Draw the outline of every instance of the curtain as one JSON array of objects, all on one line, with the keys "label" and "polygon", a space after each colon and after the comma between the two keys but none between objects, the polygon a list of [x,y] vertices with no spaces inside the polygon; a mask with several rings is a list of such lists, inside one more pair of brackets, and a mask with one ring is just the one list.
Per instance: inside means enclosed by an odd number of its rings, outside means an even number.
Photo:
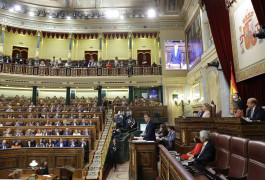
[{"label": "curtain", "polygon": [[98,60],[98,51],[85,51],[85,56],[86,62],[88,65],[91,55],[95,62],[99,61]]},{"label": "curtain", "polygon": [[258,20],[260,25],[264,25],[265,23],[265,1],[263,0],[251,0]]},{"label": "curtain", "polygon": [[12,54],[12,58],[15,58],[17,54],[19,54],[19,58],[26,59],[28,58],[28,48],[23,47],[13,46]]},{"label": "curtain", "polygon": [[137,51],[138,57],[138,64],[141,66],[150,66],[151,64],[151,51],[149,50],[139,50]]},{"label": "curtain", "polygon": [[[247,99],[253,97],[257,99],[260,106],[264,106],[265,104],[265,94],[264,96],[265,88],[265,72],[264,74],[248,79],[237,83],[238,90],[240,94],[242,100],[244,104],[248,103],[247,102]],[[245,104],[243,110],[244,108],[244,110],[248,107]]]},{"label": "curtain", "polygon": [[[231,73],[230,64],[232,64],[232,68],[234,67],[233,60],[232,46],[231,41],[230,26],[229,13],[226,7],[224,0],[204,0],[204,2],[206,9],[209,21],[210,26],[214,41],[216,49],[223,71],[225,77],[229,85],[230,85],[230,81]],[[234,73],[234,68],[233,71]]]}]

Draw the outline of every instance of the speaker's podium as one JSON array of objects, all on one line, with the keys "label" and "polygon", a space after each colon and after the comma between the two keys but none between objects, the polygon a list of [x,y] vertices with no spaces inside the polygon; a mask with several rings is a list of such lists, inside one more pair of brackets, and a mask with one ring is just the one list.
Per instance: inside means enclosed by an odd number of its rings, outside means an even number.
[{"label": "speaker's podium", "polygon": [[158,173],[157,166],[157,142],[153,142],[134,140],[133,134],[129,141],[130,160],[129,169],[129,179],[132,180],[145,180],[154,179],[156,178]]}]

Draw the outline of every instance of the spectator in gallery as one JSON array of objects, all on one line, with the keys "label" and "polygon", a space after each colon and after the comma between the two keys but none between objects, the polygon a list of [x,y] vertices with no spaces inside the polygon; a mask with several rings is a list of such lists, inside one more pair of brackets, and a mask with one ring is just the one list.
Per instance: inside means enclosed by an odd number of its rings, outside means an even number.
[{"label": "spectator in gallery", "polygon": [[49,139],[45,146],[48,147],[54,147],[54,142],[53,144],[52,139]]},{"label": "spectator in gallery", "polygon": [[51,65],[52,65],[56,64],[56,60],[54,55],[51,61]]},{"label": "spectator in gallery", "polygon": [[92,138],[92,134],[90,130],[87,128],[83,131],[83,134],[81,135],[88,136],[91,138]]},{"label": "spectator in gallery", "polygon": [[41,61],[40,65],[38,66],[41,67],[45,67],[46,66],[44,62],[45,61]]},{"label": "spectator in gallery", "polygon": [[15,132],[14,136],[18,137],[23,136],[23,133],[18,129],[16,129]]},{"label": "spectator in gallery", "polygon": [[82,119],[82,121],[80,125],[83,126],[87,125],[89,124],[85,122],[85,119]]},{"label": "spectator in gallery", "polygon": [[94,126],[94,124],[90,118],[88,126],[89,125],[90,126]]},{"label": "spectator in gallery", "polygon": [[28,121],[26,125],[27,126],[33,126],[33,123],[30,121]]},{"label": "spectator in gallery", "polygon": [[45,126],[52,126],[52,122],[49,120],[47,120],[45,124]]},{"label": "spectator in gallery", "polygon": [[37,171],[39,175],[48,175],[49,174],[48,165],[46,164],[48,164],[46,160],[42,160],[40,166]]},{"label": "spectator in gallery", "polygon": [[114,67],[118,67],[119,65],[118,57],[116,55],[114,62]]},{"label": "spectator in gallery", "polygon": [[198,110],[198,117],[202,117],[204,113],[203,109],[201,108],[203,107],[199,107]]},{"label": "spectator in gallery", "polygon": [[211,107],[208,103],[204,103],[202,107],[202,109],[204,112],[202,118],[210,118],[211,116],[211,112],[210,114],[211,108]]},{"label": "spectator in gallery", "polygon": [[249,109],[248,114],[247,112],[247,117],[251,120],[265,120],[265,113],[264,109],[260,106],[258,106],[258,103],[256,98],[249,98],[247,101],[247,105]]},{"label": "spectator in gallery", "polygon": [[40,138],[38,143],[37,141],[36,147],[45,147],[44,141],[41,139]]},{"label": "spectator in gallery", "polygon": [[76,145],[75,140],[72,140],[69,146],[70,147],[76,147]]},{"label": "spectator in gallery", "polygon": [[26,140],[26,143],[25,147],[30,147],[28,148],[33,147],[34,147],[34,146],[31,140]]},{"label": "spectator in gallery", "polygon": [[235,101],[231,103],[230,106],[230,116],[233,117],[242,117],[242,112],[239,108],[237,103]]},{"label": "spectator in gallery", "polygon": [[77,121],[77,119],[74,119],[71,125],[74,126],[78,126],[79,124]]},{"label": "spectator in gallery", "polygon": [[10,148],[10,147],[6,140],[3,140],[1,145],[0,143],[0,149],[6,149]]},{"label": "spectator in gallery", "polygon": [[80,132],[79,133],[77,129],[75,129],[73,135],[74,136],[80,136],[81,135]]},{"label": "spectator in gallery", "polygon": [[183,159],[188,160],[191,155],[199,154],[201,151],[203,145],[200,140],[199,135],[200,134],[196,134],[193,140],[196,144],[195,145],[194,149],[186,154],[184,154],[180,157]]},{"label": "spectator in gallery", "polygon": [[21,148],[21,144],[20,146],[17,140],[16,142],[15,140],[14,145],[11,146],[11,148]]},{"label": "spectator in gallery", "polygon": [[239,98],[239,94],[238,93],[234,93],[233,96],[233,102],[237,103],[239,109],[242,110],[243,108],[243,103]]},{"label": "spectator in gallery", "polygon": [[36,134],[34,135],[37,136],[42,136],[42,133],[40,129],[38,129]]},{"label": "spectator in gallery", "polygon": [[12,136],[11,129],[9,127],[5,132],[3,136],[6,137],[11,137]]},{"label": "spectator in gallery", "polygon": [[14,112],[14,109],[13,111],[12,106],[8,106],[8,110],[7,108],[6,112]]},{"label": "spectator in gallery", "polygon": [[15,126],[21,126],[20,121],[17,119],[14,125]]},{"label": "spectator in gallery", "polygon": [[62,65],[62,61],[61,58],[59,58],[57,63],[59,67],[60,66]]},{"label": "spectator in gallery", "polygon": [[169,63],[175,64],[179,64],[180,68],[180,70],[183,66],[183,59],[182,52],[179,48],[178,44],[176,43],[170,53]]},{"label": "spectator in gallery", "polygon": [[72,135],[71,131],[67,128],[66,128],[64,133],[62,134],[65,135]]},{"label": "spectator in gallery", "polygon": [[109,60],[107,64],[106,65],[107,70],[108,69],[112,67],[112,65]]},{"label": "spectator in gallery", "polygon": [[59,128],[55,128],[53,135],[59,136],[60,134],[61,136],[61,132],[57,129]]},{"label": "spectator in gallery", "polygon": [[43,128],[42,135],[43,136],[49,136],[51,134],[47,131],[46,127],[44,130]]},{"label": "spectator in gallery", "polygon": [[32,129],[28,129],[25,134],[25,136],[34,136],[34,135],[31,130]]},{"label": "spectator in gallery", "polygon": [[90,55],[89,64],[88,62],[88,67],[94,67],[94,60],[92,56],[93,55]]},{"label": "spectator in gallery", "polygon": [[61,137],[59,141],[56,145],[56,147],[66,147],[66,145],[62,138]]}]

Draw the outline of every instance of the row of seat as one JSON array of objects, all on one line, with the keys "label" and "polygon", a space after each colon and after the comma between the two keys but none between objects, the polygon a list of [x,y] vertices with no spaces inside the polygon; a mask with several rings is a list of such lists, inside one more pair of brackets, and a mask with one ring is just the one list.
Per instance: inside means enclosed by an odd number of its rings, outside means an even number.
[{"label": "row of seat", "polygon": [[211,141],[214,145],[216,150],[215,163],[206,167],[206,173],[214,178],[223,179],[221,180],[234,179],[263,180],[265,179],[265,142],[246,139],[244,138],[231,136],[214,132],[210,134]]}]

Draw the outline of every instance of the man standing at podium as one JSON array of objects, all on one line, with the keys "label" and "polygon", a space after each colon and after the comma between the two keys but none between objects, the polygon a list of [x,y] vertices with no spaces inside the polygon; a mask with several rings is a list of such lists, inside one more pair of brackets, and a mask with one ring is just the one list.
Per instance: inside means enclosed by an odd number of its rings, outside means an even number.
[{"label": "man standing at podium", "polygon": [[155,125],[150,118],[150,115],[146,114],[145,113],[144,117],[146,124],[147,122],[146,128],[144,134],[143,140],[151,141],[155,141],[156,140],[155,131]]}]

